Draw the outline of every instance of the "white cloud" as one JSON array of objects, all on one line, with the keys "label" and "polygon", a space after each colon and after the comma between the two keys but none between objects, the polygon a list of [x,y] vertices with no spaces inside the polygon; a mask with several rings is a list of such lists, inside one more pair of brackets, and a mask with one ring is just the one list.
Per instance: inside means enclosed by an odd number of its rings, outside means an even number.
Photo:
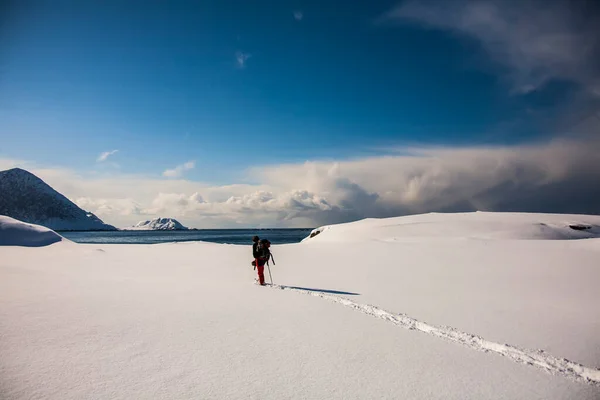
[{"label": "white cloud", "polygon": [[[151,216],[173,217],[192,227],[206,228],[248,226],[314,226],[369,217],[382,217],[434,211],[530,211],[584,213],[600,213],[600,139],[597,121],[593,136],[570,140],[558,140],[538,145],[495,147],[435,147],[404,149],[399,154],[335,162],[311,162],[252,168],[246,172],[263,180],[257,185],[241,184],[218,186],[181,179],[159,179],[113,172],[109,175],[85,174],[59,168],[38,168],[31,164],[26,168],[82,207],[100,216],[106,222],[123,228]],[[0,160],[0,165],[11,167],[8,160]]]},{"label": "white cloud", "polygon": [[103,162],[105,161],[111,156],[118,152],[118,151],[116,148],[115,150],[104,152],[99,155],[97,159],[98,162]]},{"label": "white cloud", "polygon": [[235,53],[236,59],[236,63],[239,68],[245,68],[247,60],[252,56],[250,54],[239,51]]},{"label": "white cloud", "polygon": [[101,218],[106,216],[110,217],[114,215],[124,216],[141,215],[147,214],[142,210],[140,204],[131,198],[101,198],[79,197],[80,198],[71,199],[76,205],[83,209],[88,211],[92,210],[92,212]]},{"label": "white cloud", "polygon": [[496,63],[505,67],[513,86],[514,91],[524,93],[536,90],[552,79],[566,79],[582,85],[591,93],[598,84],[600,67],[599,50],[600,39],[599,18],[585,14],[572,3],[565,1],[551,2],[532,0],[511,3],[510,8],[504,1],[496,0],[470,1],[465,0],[453,1],[421,1],[409,0],[388,12],[383,19],[418,23],[429,28],[447,30],[476,40]]},{"label": "white cloud", "polygon": [[300,21],[303,19],[304,15],[302,11],[296,10],[298,11],[294,11],[293,15],[295,19],[295,20]]},{"label": "white cloud", "polygon": [[179,216],[191,211],[198,209],[200,205],[206,203],[201,195],[197,192],[196,192],[189,196],[181,193],[164,193],[160,192],[153,200],[149,208],[145,209],[144,213],[157,215],[165,213],[170,215],[174,213]]},{"label": "white cloud", "polygon": [[19,168],[26,169],[30,168],[35,165],[33,163],[22,160],[14,159],[7,159],[9,158],[4,159],[0,158],[0,171],[1,171],[13,168]]},{"label": "white cloud", "polygon": [[172,178],[176,178],[182,176],[182,175],[185,171],[193,169],[195,166],[195,161],[189,161],[185,163],[177,166],[173,169],[168,169],[164,171],[162,175],[166,177]]},{"label": "white cloud", "polygon": [[327,217],[343,216],[347,218],[371,216],[375,217],[444,210],[505,210],[575,212],[600,212],[600,206],[594,204],[596,196],[600,195],[600,187],[593,182],[600,179],[600,143],[598,139],[582,141],[555,141],[544,145],[530,146],[465,148],[435,148],[411,149],[410,155],[379,157],[336,163],[311,162],[300,165],[292,165],[263,168],[260,172],[270,184],[283,190],[301,187],[311,193],[317,193],[339,209]]}]

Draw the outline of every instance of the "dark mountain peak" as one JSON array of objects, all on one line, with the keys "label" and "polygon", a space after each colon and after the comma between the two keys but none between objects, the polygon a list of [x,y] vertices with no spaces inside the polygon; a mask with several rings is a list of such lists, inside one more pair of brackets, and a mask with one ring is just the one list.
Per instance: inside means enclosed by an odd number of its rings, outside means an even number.
[{"label": "dark mountain peak", "polygon": [[55,190],[41,179],[30,172],[20,168],[13,168],[5,171],[0,171],[0,215],[6,215],[21,221],[45,226],[55,230],[116,230],[113,226],[105,224],[93,214],[83,210],[64,196]]},{"label": "dark mountain peak", "polygon": [[42,181],[42,180],[30,172],[26,170],[21,168],[15,167],[16,168],[7,169],[9,170],[0,171],[0,177],[14,177],[29,178],[37,180]]}]

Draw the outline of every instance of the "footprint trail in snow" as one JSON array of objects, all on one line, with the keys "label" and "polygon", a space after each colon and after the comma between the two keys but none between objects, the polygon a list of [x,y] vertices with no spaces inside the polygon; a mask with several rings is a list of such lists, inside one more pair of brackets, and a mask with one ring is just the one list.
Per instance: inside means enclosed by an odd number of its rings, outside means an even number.
[{"label": "footprint trail in snow", "polygon": [[515,362],[534,366],[549,373],[566,377],[600,387],[600,370],[587,367],[563,358],[557,358],[546,353],[541,350],[536,351],[519,348],[515,346],[493,342],[472,334],[460,331],[452,327],[431,325],[403,314],[396,314],[371,305],[357,303],[346,298],[319,292],[281,285],[269,285],[269,287],[306,294],[340,304],[347,307],[363,313],[389,322],[407,329],[420,331],[446,340],[457,343],[472,349],[484,352],[493,352],[509,358]]}]

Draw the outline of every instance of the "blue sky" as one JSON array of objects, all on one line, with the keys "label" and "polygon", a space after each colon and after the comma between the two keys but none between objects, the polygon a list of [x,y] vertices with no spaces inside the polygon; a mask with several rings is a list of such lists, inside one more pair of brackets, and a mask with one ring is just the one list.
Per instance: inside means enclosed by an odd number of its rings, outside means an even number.
[{"label": "blue sky", "polygon": [[[288,1],[16,1],[4,6],[0,34],[0,157],[32,163],[38,168],[63,168],[82,174],[95,171],[112,176],[137,175],[161,179],[179,177],[209,185],[264,184],[248,171],[254,168],[311,162],[336,162],[388,156],[409,146],[519,146],[558,138],[596,108],[600,87],[592,51],[578,53],[574,51],[593,39],[594,16],[580,20],[597,8],[589,1],[587,10],[576,9],[570,19],[564,19],[567,1],[541,10],[534,1],[509,11],[493,1],[382,2]],[[100,162],[100,154],[118,149]],[[524,19],[515,15],[530,13]]]}]

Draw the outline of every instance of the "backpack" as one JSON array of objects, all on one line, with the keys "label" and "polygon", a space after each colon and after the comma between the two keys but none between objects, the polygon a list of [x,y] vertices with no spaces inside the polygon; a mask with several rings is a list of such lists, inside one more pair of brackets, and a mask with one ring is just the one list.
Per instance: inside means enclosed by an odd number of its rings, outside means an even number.
[{"label": "backpack", "polygon": [[258,242],[257,250],[259,251],[263,251],[266,250],[269,254],[270,252],[269,250],[271,242],[267,239],[263,239]]},{"label": "backpack", "polygon": [[[265,254],[266,252],[266,263],[268,266],[269,260],[272,260],[275,266],[275,262],[273,257],[272,254],[269,249],[271,244],[269,240],[267,239],[261,239],[257,244],[257,254]],[[252,263],[253,266],[256,266],[256,260],[253,260]]]}]

